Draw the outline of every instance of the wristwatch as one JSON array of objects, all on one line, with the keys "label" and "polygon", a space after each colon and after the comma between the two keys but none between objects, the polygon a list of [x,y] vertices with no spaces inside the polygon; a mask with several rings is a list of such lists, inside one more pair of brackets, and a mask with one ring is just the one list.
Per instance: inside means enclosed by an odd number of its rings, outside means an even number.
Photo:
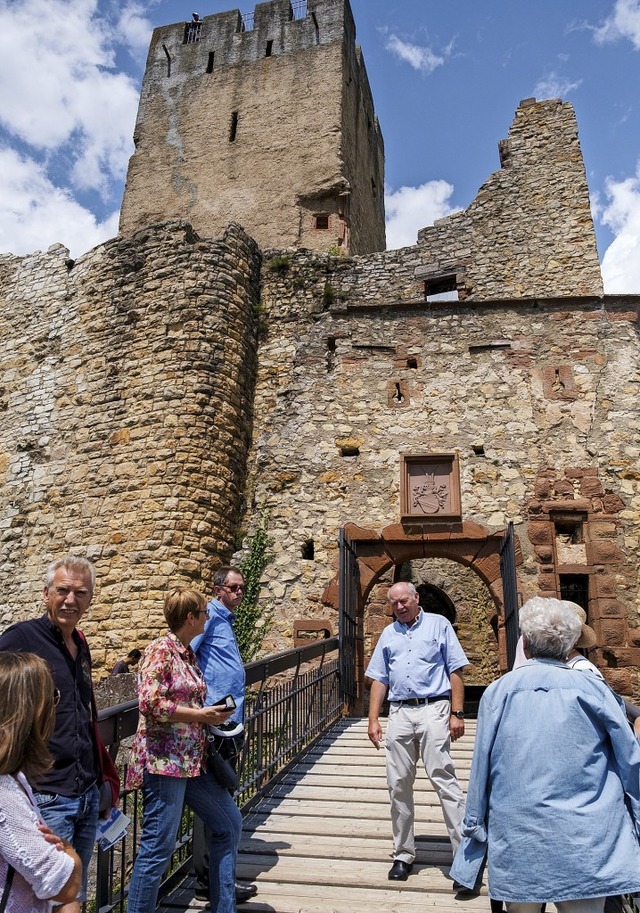
[{"label": "wristwatch", "polygon": [[459,710],[455,711],[451,710],[451,716],[453,716],[459,719],[463,719],[465,718],[465,714],[463,710]]}]

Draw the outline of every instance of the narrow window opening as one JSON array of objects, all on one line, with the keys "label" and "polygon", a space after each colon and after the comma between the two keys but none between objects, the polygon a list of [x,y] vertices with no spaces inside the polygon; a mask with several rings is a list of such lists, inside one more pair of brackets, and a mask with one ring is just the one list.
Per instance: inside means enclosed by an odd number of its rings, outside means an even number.
[{"label": "narrow window opening", "polygon": [[552,383],[552,388],[555,393],[563,393],[565,389],[565,384],[561,377],[560,373],[560,369],[554,369],[554,379]]},{"label": "narrow window opening", "polygon": [[371,187],[374,198],[377,194],[377,188],[376,183],[373,177],[371,179]]},{"label": "narrow window opening", "polygon": [[232,112],[229,134],[229,142],[233,142],[236,140],[238,124],[239,116],[237,111]]},{"label": "narrow window opening", "polygon": [[340,447],[340,452],[342,457],[358,457],[360,454],[359,447],[349,445],[345,445]]},{"label": "narrow window opening", "polygon": [[485,450],[483,445],[472,445],[472,449],[474,454],[477,456],[485,456]]},{"label": "narrow window opening", "polygon": [[265,57],[270,57],[272,56],[273,46],[273,40],[268,40],[266,44]]},{"label": "narrow window opening", "polygon": [[398,404],[402,404],[405,398],[402,392],[401,386],[400,382],[395,382],[395,391],[392,398]]},{"label": "narrow window opening", "polygon": [[314,217],[314,228],[317,230],[329,230],[329,214],[316,214]]},{"label": "narrow window opening", "polygon": [[417,369],[418,367],[418,361],[416,357],[408,357],[407,360],[407,368],[413,369]]},{"label": "narrow window opening", "polygon": [[316,14],[315,12],[311,12],[311,17],[313,22],[316,38],[316,43],[319,43],[320,39],[319,30],[319,25]]},{"label": "narrow window opening", "polygon": [[302,547],[301,556],[303,560],[314,560],[315,547],[314,546],[314,539],[309,539],[304,542]]},{"label": "narrow window opening", "polygon": [[335,365],[337,344],[336,342],[336,338],[329,336],[326,341],[326,359],[327,373],[331,373]]},{"label": "narrow window opening", "polygon": [[214,66],[214,60],[215,52],[209,52],[208,56],[208,60],[206,72],[210,74],[213,70]]},{"label": "narrow window opening", "polygon": [[164,42],[162,46],[165,53],[167,61],[167,77],[171,77],[171,66],[172,62],[170,54]]}]

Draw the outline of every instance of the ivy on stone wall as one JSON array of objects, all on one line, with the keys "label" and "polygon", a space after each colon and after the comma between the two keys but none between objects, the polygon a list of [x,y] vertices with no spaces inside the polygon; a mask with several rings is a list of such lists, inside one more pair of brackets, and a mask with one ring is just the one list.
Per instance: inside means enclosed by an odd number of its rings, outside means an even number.
[{"label": "ivy on stone wall", "polygon": [[265,569],[272,560],[271,548],[273,541],[268,535],[268,512],[262,511],[259,516],[257,529],[247,540],[248,553],[239,566],[245,581],[244,598],[236,614],[234,629],[243,663],[247,663],[255,658],[272,623],[274,614],[273,598],[260,601],[260,580]]}]

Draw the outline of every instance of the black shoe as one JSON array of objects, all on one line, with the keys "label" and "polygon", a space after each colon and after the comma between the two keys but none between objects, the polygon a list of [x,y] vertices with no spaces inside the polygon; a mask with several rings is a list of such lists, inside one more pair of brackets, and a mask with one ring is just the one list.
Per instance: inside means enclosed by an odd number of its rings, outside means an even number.
[{"label": "black shoe", "polygon": [[250,898],[256,895],[258,890],[257,886],[253,884],[243,884],[236,882],[235,887],[235,893],[236,903],[239,904],[247,902]]},{"label": "black shoe", "polygon": [[453,891],[461,896],[469,896],[477,894],[478,892],[472,888],[463,885],[455,881],[453,883]]},{"label": "black shoe", "polygon": [[209,904],[209,890],[207,885],[197,883],[195,890],[195,900],[201,903]]},{"label": "black shoe", "polygon": [[413,863],[408,863],[401,860],[395,860],[388,874],[388,880],[406,881],[413,868]]}]

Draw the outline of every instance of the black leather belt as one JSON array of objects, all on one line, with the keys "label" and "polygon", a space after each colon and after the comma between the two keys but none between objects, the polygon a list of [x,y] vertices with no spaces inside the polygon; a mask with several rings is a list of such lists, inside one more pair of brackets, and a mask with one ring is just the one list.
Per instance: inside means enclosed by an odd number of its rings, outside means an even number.
[{"label": "black leather belt", "polygon": [[445,700],[450,700],[450,694],[446,694],[422,698],[417,697],[396,701],[392,701],[394,704],[410,706],[421,706],[432,703]]}]

